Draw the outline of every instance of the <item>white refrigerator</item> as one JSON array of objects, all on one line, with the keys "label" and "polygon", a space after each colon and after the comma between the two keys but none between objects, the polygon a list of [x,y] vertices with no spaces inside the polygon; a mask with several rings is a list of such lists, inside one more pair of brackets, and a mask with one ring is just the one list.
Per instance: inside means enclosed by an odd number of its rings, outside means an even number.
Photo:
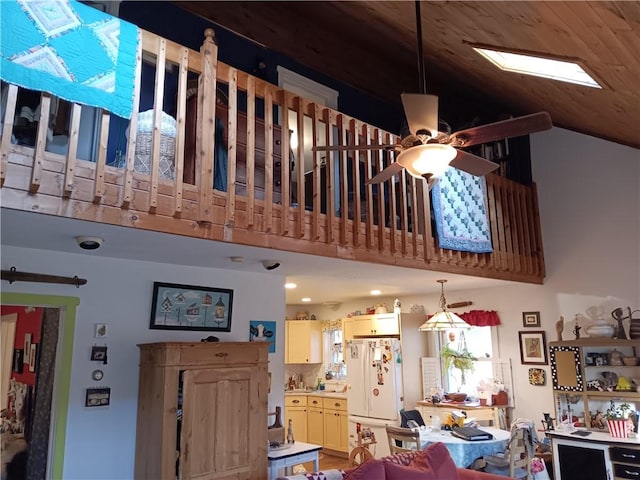
[{"label": "white refrigerator", "polygon": [[350,341],[347,346],[346,356],[347,374],[349,385],[347,392],[347,399],[349,423],[349,437],[350,449],[357,447],[358,429],[368,428],[375,434],[377,443],[369,448],[377,459],[387,455],[389,451],[385,425],[399,425],[399,410],[403,408],[402,393],[402,354],[399,340],[395,338],[361,338]]}]

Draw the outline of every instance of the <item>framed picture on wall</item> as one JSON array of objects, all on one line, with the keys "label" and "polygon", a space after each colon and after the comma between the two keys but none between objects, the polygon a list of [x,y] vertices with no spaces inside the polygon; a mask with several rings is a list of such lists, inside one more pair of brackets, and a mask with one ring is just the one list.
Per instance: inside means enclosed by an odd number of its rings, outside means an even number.
[{"label": "framed picture on wall", "polygon": [[521,364],[548,365],[547,354],[545,331],[537,331],[533,332],[525,331],[519,331],[519,337]]},{"label": "framed picture on wall", "polygon": [[540,318],[540,312],[522,312],[523,322],[523,327],[527,328],[528,327],[541,327]]},{"label": "framed picture on wall", "polygon": [[231,326],[233,299],[233,289],[214,288],[154,282],[151,318],[150,323],[150,329],[186,330],[205,331],[218,331],[231,332]]}]

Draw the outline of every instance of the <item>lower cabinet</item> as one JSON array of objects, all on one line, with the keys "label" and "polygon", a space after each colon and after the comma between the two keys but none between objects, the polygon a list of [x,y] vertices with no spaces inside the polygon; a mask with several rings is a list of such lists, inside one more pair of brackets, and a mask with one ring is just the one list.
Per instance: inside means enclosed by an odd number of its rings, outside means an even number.
[{"label": "lower cabinet", "polygon": [[307,427],[307,395],[294,395],[292,396],[285,396],[285,432],[288,432],[289,420],[292,420],[292,426],[295,441],[308,442]]},{"label": "lower cabinet", "polygon": [[343,398],[338,398],[310,395],[285,395],[285,429],[288,425],[288,420],[293,419],[294,440],[323,446],[323,448],[345,453],[349,453],[347,400]]},{"label": "lower cabinet", "polygon": [[308,408],[307,413],[307,442],[318,445],[324,445],[324,420],[323,397],[309,396],[307,400],[307,404]]},{"label": "lower cabinet", "polygon": [[342,452],[349,452],[348,435],[348,422],[347,403],[346,399],[330,398],[323,398],[324,418],[324,448]]}]

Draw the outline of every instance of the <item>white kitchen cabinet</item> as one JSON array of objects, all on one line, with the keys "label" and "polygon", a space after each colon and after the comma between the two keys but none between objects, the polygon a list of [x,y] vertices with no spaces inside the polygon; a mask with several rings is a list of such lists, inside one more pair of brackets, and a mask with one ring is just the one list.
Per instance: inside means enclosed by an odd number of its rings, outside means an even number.
[{"label": "white kitchen cabinet", "polygon": [[312,364],[323,363],[322,335],[321,322],[317,320],[293,320],[285,322],[286,326],[285,335],[285,364]]}]

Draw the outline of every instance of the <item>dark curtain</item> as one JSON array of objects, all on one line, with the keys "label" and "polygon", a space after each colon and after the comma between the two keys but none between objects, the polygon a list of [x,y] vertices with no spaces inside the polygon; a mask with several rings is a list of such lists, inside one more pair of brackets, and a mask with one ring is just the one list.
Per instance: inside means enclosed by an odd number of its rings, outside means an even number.
[{"label": "dark curtain", "polygon": [[52,396],[54,381],[56,354],[56,350],[58,339],[60,311],[56,309],[45,308],[44,312],[41,335],[41,340],[38,346],[36,364],[36,381],[35,398],[30,407],[31,426],[28,445],[27,480],[40,480],[46,477],[46,471],[48,455]]}]

